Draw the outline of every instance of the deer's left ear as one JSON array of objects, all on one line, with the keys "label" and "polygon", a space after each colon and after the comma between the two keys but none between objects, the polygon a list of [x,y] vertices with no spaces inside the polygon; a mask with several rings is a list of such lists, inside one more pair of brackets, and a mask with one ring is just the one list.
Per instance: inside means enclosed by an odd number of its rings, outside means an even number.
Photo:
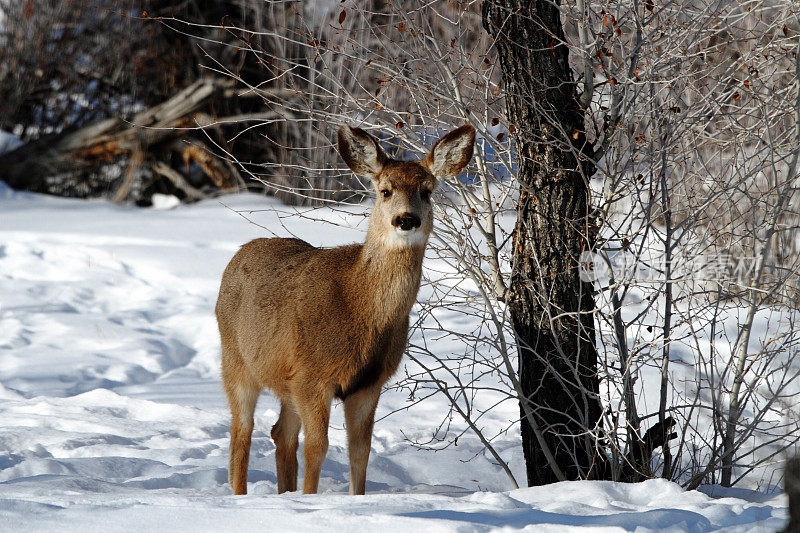
[{"label": "deer's left ear", "polygon": [[345,126],[339,130],[337,135],[340,155],[351,170],[357,174],[374,178],[379,174],[388,161],[388,157],[374,138],[362,129]]},{"label": "deer's left ear", "polygon": [[436,178],[455,176],[465,168],[472,158],[476,133],[472,125],[464,125],[450,132],[438,140],[431,151],[422,162]]}]

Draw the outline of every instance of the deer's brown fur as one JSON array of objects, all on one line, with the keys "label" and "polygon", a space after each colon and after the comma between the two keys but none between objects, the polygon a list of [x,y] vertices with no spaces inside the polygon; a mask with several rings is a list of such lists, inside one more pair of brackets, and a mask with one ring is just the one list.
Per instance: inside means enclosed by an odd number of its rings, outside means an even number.
[{"label": "deer's brown fur", "polygon": [[381,388],[398,367],[407,342],[408,316],[419,288],[424,249],[434,221],[429,197],[438,177],[458,174],[471,159],[475,129],[465,125],[442,138],[423,161],[402,162],[389,159],[374,139],[358,128],[342,128],[339,133],[339,151],[352,171],[372,177],[378,195],[364,243],[329,249],[317,248],[299,239],[258,239],[245,244],[230,262],[223,276],[216,309],[222,344],[222,376],[232,412],[229,481],[236,494],[245,494],[253,413],[260,390],[266,387],[281,399],[281,412],[271,434],[275,443],[279,492],[296,490],[298,435],[302,426],[304,434],[304,493],[316,493],[321,466],[328,446],[327,433],[330,404],[334,396],[343,399],[351,468],[350,493],[364,494],[375,409]]}]

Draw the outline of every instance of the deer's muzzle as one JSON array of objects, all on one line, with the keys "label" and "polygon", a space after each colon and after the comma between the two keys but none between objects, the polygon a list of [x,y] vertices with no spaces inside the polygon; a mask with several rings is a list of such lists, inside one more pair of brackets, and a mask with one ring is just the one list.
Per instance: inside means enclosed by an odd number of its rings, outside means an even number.
[{"label": "deer's muzzle", "polygon": [[392,225],[404,231],[409,231],[413,229],[419,228],[421,224],[421,219],[416,215],[410,213],[406,213],[401,215],[396,216],[392,221]]}]

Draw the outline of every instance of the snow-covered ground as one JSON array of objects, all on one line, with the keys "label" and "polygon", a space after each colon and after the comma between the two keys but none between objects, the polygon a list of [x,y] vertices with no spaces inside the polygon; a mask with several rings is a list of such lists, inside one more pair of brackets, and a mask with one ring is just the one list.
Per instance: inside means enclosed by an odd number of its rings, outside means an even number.
[{"label": "snow-covered ground", "polygon": [[[274,452],[268,430],[277,418],[277,403],[265,392],[257,409],[247,497],[233,497],[227,484],[228,411],[219,381],[218,340],[213,308],[221,272],[239,245],[257,236],[294,234],[320,246],[361,240],[366,223],[363,208],[321,212],[333,225],[277,214],[275,202],[252,194],[164,210],[122,207],[99,201],[82,201],[11,192],[0,181],[0,531],[59,530],[230,530],[254,527],[270,530],[484,531],[498,529],[565,530],[568,526],[603,531],[775,531],[787,517],[785,497],[732,489],[712,497],[659,479],[630,485],[601,482],[575,482],[511,491],[501,469],[481,453],[481,445],[467,434],[456,445],[436,452],[418,449],[407,442],[433,433],[445,407],[433,401],[409,407],[406,392],[388,391],[382,397],[368,473],[367,497],[348,497],[348,465],[340,405],[334,407],[329,450],[323,469],[320,495],[276,494]],[[494,441],[520,481],[525,478],[517,431]],[[260,225],[251,224],[232,210],[255,210],[246,216]]]}]

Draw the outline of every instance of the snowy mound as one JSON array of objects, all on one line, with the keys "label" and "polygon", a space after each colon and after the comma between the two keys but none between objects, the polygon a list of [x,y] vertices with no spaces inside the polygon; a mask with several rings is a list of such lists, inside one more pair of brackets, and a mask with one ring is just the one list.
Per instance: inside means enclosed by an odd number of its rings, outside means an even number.
[{"label": "snowy mound", "polygon": [[[365,497],[348,497],[348,460],[340,405],[333,406],[330,449],[323,467],[320,495],[276,494],[274,448],[268,432],[277,417],[277,401],[264,393],[257,408],[247,497],[233,497],[227,482],[228,412],[219,380],[219,343],[213,311],[221,271],[240,244],[268,233],[215,201],[163,210],[138,210],[96,201],[79,201],[10,192],[0,184],[0,521],[3,530],[186,531],[261,529],[294,531],[361,530],[408,531],[482,531],[531,527],[538,531],[564,531],[568,526],[603,531],[769,531],[782,527],[787,515],[783,497],[740,491],[714,498],[659,479],[630,485],[601,482],[568,482],[550,486],[511,491],[503,470],[483,454],[481,444],[467,433],[455,445],[439,451],[417,449],[406,438],[428,439],[446,410],[442,403],[408,407],[405,393],[389,390],[381,397]],[[354,231],[275,214],[273,201],[253,196],[224,199],[231,208],[251,211],[255,222],[281,235],[294,234],[321,246],[361,240],[366,222],[359,209],[329,211],[330,221],[358,226]],[[494,443],[520,480],[524,473],[518,432],[500,436]],[[498,415],[512,421],[518,414],[512,406]]]},{"label": "snowy mound", "polygon": [[14,190],[9,187],[6,183],[0,180],[0,199],[7,199],[14,195]]},{"label": "snowy mound", "polygon": [[14,150],[19,147],[23,144],[19,138],[12,134],[2,130],[0,130],[0,154],[10,151]]}]

